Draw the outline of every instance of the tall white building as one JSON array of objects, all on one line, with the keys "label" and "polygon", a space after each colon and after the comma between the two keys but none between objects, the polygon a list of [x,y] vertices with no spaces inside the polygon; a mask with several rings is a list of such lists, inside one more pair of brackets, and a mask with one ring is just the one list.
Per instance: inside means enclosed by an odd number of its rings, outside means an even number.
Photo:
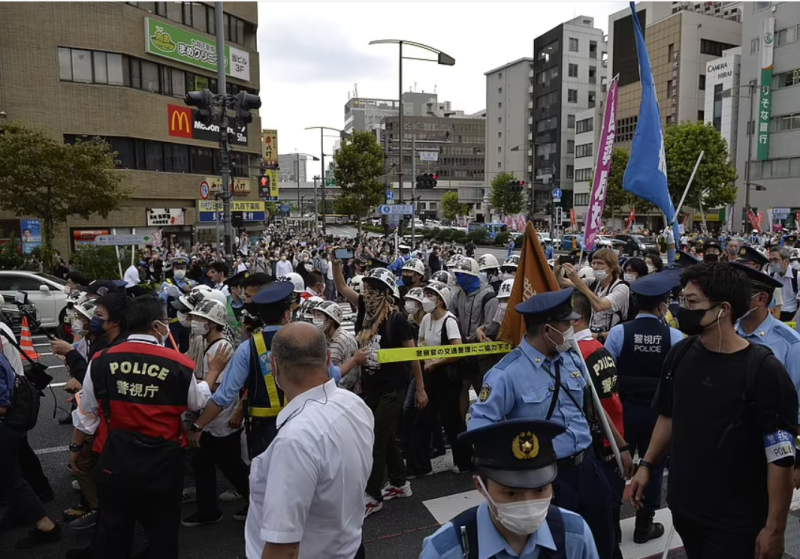
[{"label": "tall white building", "polygon": [[710,61],[706,63],[704,118],[704,122],[713,125],[720,133],[727,143],[731,162],[736,161],[737,155],[738,112],[740,103],[740,93],[744,93],[740,89],[741,46],[723,52],[723,57]]}]

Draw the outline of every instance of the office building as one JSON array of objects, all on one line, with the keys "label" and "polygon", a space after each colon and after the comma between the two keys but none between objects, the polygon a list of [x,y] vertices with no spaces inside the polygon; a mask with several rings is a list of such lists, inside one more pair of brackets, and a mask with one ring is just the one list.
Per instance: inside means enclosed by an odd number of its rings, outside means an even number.
[{"label": "office building", "polygon": [[[733,229],[751,229],[751,223],[743,221],[743,209],[748,198],[747,177],[748,151],[751,161],[749,195],[750,207],[764,214],[762,229],[768,229],[770,223],[792,227],[796,226],[800,204],[797,187],[800,176],[800,65],[800,4],[781,2],[754,2],[745,4],[743,19],[742,47],[738,113],[737,186],[737,198],[733,215]],[[771,91],[762,93],[759,86],[768,85],[769,70],[761,70],[771,66]],[[750,85],[756,88],[752,112],[749,96]],[[754,121],[753,135],[748,137],[747,121]],[[748,140],[752,143],[748,150]]]},{"label": "office building", "polygon": [[[603,123],[604,98],[601,102],[597,107],[579,112],[575,114],[575,132],[574,139],[576,151],[574,157],[573,201],[576,220],[579,225],[584,226],[589,204],[594,169],[597,159],[596,148]],[[564,218],[568,217],[568,211]]]},{"label": "office building", "polygon": [[[56,231],[57,247],[63,254],[103,233],[152,233],[161,229],[165,238],[189,247],[207,231],[207,239],[213,238],[213,206],[198,199],[201,182],[219,183],[218,133],[198,123],[182,100],[187,91],[217,88],[216,61],[209,61],[207,53],[216,53],[215,4],[167,2],[27,3],[0,3],[0,110],[11,120],[46,132],[59,141],[72,142],[85,137],[103,137],[116,152],[123,185],[131,189],[132,197],[106,219],[94,214],[88,220],[69,218],[66,230]],[[243,2],[225,2],[224,7],[228,92],[234,94],[242,90],[259,93],[259,56],[256,47],[258,4]],[[235,212],[252,225],[260,225],[265,218],[255,182],[261,159],[261,118],[254,111],[252,123],[239,130],[233,142],[234,204],[249,210]],[[6,231],[23,217],[6,214],[0,226]]]},{"label": "office building", "polygon": [[748,91],[740,89],[741,47],[737,47],[723,52],[723,57],[706,62],[705,83],[706,92],[703,112],[704,116],[704,122],[711,125],[720,132],[727,144],[730,160],[736,162],[737,158],[738,130],[738,114],[741,101],[740,95],[745,95]]},{"label": "office building", "polygon": [[575,130],[577,113],[597,106],[603,93],[604,69],[607,47],[603,31],[594,27],[593,17],[579,16],[554,28],[534,39],[534,78],[532,98],[529,103],[532,107],[528,138],[532,145],[532,162],[534,194],[534,218],[537,226],[552,225],[552,216],[545,211],[552,199],[552,189],[557,186],[563,191],[561,206],[566,217],[573,206],[573,192],[575,161]]},{"label": "office building", "polygon": [[279,169],[278,174],[279,178],[279,182],[307,182],[307,165],[308,157],[303,154],[292,153],[288,154],[279,154]]},{"label": "office building", "polygon": [[486,137],[485,141],[486,153],[484,174],[487,184],[491,184],[494,177],[499,173],[506,172],[511,173],[528,184],[532,181],[532,166],[530,162],[532,155],[532,143],[528,138],[530,128],[532,124],[531,103],[533,88],[533,58],[522,58],[484,73],[486,77],[486,127]]}]

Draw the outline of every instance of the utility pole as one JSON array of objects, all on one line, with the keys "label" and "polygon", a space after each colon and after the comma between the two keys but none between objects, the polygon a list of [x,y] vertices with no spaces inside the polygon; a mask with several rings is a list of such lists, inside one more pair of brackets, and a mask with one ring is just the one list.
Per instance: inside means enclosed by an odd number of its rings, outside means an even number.
[{"label": "utility pole", "polygon": [[316,234],[318,226],[318,209],[317,186],[317,181],[321,178],[317,176],[313,176],[314,186],[314,225],[313,229]]},{"label": "utility pole", "polygon": [[326,235],[325,214],[325,195],[326,181],[325,166],[324,159],[325,161],[324,146],[324,129],[320,127],[320,137],[321,169],[320,182],[322,191],[321,195],[322,199],[322,227],[323,235]]},{"label": "utility pole", "polygon": [[745,184],[745,203],[742,221],[742,233],[746,232],[748,228],[747,225],[748,213],[750,210],[750,184],[752,161],[752,135],[757,121],[753,116],[755,85],[749,84],[749,111],[747,137],[748,139],[748,149]]},{"label": "utility pole", "polygon": [[412,225],[412,241],[411,246],[413,251],[415,244],[415,232],[416,210],[415,184],[416,178],[416,139],[415,136],[412,140],[412,167],[411,174],[412,204],[415,210],[411,217]]},{"label": "utility pole", "polygon": [[224,228],[224,242],[226,259],[231,265],[233,257],[231,199],[232,195],[230,185],[230,150],[228,134],[228,118],[227,114],[228,102],[226,88],[225,59],[225,39],[223,15],[223,2],[215,2],[217,66],[218,74],[218,94],[221,98],[219,132],[220,152],[220,168],[222,184],[221,196],[223,200]]},{"label": "utility pole", "polygon": [[299,218],[303,218],[302,212],[300,192],[300,178],[299,174],[300,160],[300,155],[301,154],[297,153],[296,162],[296,171],[295,169],[296,174],[297,192],[298,210],[300,214]]}]

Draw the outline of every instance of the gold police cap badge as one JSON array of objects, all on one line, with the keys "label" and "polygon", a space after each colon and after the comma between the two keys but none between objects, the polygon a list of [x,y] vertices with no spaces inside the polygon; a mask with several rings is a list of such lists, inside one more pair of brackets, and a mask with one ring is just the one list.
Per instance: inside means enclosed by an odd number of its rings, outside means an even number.
[{"label": "gold police cap badge", "polygon": [[524,460],[536,458],[538,456],[539,448],[539,442],[537,437],[531,432],[522,432],[512,441],[512,452],[515,457],[520,460]]},{"label": "gold police cap badge", "polygon": [[681,256],[681,255],[679,252],[675,254],[674,260],[680,260]]},{"label": "gold police cap badge", "polygon": [[740,256],[746,256],[747,252],[745,248],[741,248],[740,253],[739,251]]}]

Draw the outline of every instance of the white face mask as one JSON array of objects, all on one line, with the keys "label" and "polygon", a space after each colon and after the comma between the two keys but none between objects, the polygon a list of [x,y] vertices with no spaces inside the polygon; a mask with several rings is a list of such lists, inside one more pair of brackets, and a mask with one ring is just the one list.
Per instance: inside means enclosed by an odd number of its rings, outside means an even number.
[{"label": "white face mask", "polygon": [[571,325],[566,331],[562,332],[559,331],[553,327],[548,325],[551,332],[555,332],[562,336],[562,343],[557,343],[551,337],[551,341],[555,344],[555,348],[559,353],[564,352],[571,348],[570,342],[574,335],[574,329]]},{"label": "white face mask", "polygon": [[422,303],[423,310],[427,313],[432,313],[437,307],[437,303],[429,299],[425,298]]},{"label": "white face mask", "polygon": [[204,336],[209,333],[209,329],[208,324],[197,321],[191,321],[191,327],[192,335],[197,336]]},{"label": "white face mask", "polygon": [[596,279],[601,282],[607,278],[609,274],[605,271],[595,270],[593,274],[595,278]]},{"label": "white face mask", "polygon": [[656,271],[656,267],[652,265],[647,265],[648,274],[649,273],[655,273]]},{"label": "white face mask", "polygon": [[177,314],[177,317],[180,324],[185,327],[191,327],[191,321],[189,317],[188,313],[179,311]]},{"label": "white face mask", "polygon": [[628,283],[632,283],[635,282],[638,278],[638,276],[628,273],[627,273],[623,275],[623,279]]},{"label": "white face mask", "polygon": [[551,498],[522,501],[511,503],[495,503],[489,494],[480,477],[479,481],[484,493],[484,499],[497,510],[495,516],[503,526],[515,534],[523,536],[534,534],[544,522],[551,502]]},{"label": "white face mask", "polygon": [[165,345],[166,341],[169,337],[169,325],[160,321],[155,321],[154,324],[161,326],[166,328],[166,333],[162,335],[156,327],[156,336],[159,341],[160,345]]},{"label": "white face mask", "polygon": [[186,270],[184,269],[177,269],[173,271],[173,277],[176,279],[182,279],[184,278],[186,274]]},{"label": "white face mask", "polygon": [[769,266],[770,271],[773,273],[779,273],[783,271],[783,268],[781,263],[771,263]]},{"label": "white face mask", "polygon": [[325,324],[325,320],[322,318],[314,318],[313,317],[312,322],[314,326],[321,330],[323,329]]},{"label": "white face mask", "polygon": [[414,301],[406,301],[404,306],[407,313],[410,315],[416,314],[419,308],[420,304]]},{"label": "white face mask", "polygon": [[74,320],[71,324],[71,330],[73,335],[83,335],[85,331],[82,321],[78,320]]},{"label": "white face mask", "polygon": [[800,269],[800,261],[791,261],[790,263],[790,267],[793,269],[797,270]]},{"label": "white face mask", "polygon": [[[738,320],[743,320],[749,315],[756,310],[757,310],[758,307],[753,307],[755,308],[751,308]],[[758,296],[759,294],[757,293],[751,296],[751,300]]]}]

